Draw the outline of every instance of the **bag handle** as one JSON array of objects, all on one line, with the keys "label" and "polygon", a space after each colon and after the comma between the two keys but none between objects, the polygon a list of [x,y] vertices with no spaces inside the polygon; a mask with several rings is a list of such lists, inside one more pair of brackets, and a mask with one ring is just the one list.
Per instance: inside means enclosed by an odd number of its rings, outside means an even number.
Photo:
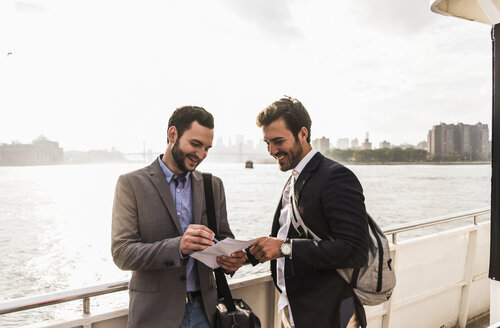
[{"label": "bag handle", "polygon": [[[208,222],[208,227],[216,234],[216,238],[220,240],[217,232],[217,228],[215,212],[214,199],[212,185],[212,174],[208,173],[202,173],[203,179],[205,198],[206,210]],[[220,267],[214,270],[216,279],[218,298],[223,298],[223,301],[229,313],[236,310],[230,289],[229,288],[223,269]]]}]

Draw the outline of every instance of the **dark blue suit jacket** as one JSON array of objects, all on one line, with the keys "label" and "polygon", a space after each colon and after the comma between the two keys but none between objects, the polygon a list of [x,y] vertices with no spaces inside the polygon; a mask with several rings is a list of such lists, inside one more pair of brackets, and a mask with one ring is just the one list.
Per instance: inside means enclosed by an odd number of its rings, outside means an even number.
[{"label": "dark blue suit jacket", "polygon": [[[350,287],[336,271],[337,268],[356,268],[366,265],[369,243],[367,218],[362,188],[356,176],[343,165],[327,158],[318,151],[304,168],[295,184],[295,191],[298,202],[298,207],[304,223],[323,240],[316,242],[310,239],[299,238],[298,232],[290,225],[288,238],[292,239],[292,260],[285,259],[285,280],[288,298],[296,327],[339,327],[341,305],[342,301],[354,296],[356,313],[362,327],[367,326],[364,310]],[[271,236],[276,237],[280,227],[279,222],[281,199],[274,217]],[[272,276],[276,285],[276,261],[272,260],[271,265]],[[330,241],[328,236],[333,237],[335,241]]]}]

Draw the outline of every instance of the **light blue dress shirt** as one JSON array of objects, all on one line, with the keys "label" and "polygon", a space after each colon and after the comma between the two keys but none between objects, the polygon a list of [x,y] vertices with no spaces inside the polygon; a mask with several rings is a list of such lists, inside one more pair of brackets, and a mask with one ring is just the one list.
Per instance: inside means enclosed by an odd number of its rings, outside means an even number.
[{"label": "light blue dress shirt", "polygon": [[[165,176],[174,200],[177,214],[183,234],[189,225],[193,223],[192,210],[192,203],[191,183],[190,172],[187,173],[185,177],[180,178],[173,173],[162,161],[163,154],[158,157],[159,163]],[[194,258],[189,257],[186,270],[186,287],[188,292],[191,292],[200,290],[199,280]],[[183,257],[179,250],[181,258]]]}]

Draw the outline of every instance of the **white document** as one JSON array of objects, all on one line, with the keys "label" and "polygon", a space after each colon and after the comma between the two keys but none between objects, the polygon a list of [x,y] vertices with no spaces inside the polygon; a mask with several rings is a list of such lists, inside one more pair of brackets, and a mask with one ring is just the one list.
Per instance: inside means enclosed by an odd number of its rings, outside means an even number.
[{"label": "white document", "polygon": [[229,256],[233,253],[242,250],[246,248],[256,241],[257,239],[248,240],[248,241],[235,240],[231,238],[225,238],[225,239],[209,247],[202,251],[193,252],[190,256],[200,261],[206,265],[214,269],[218,268],[219,266],[216,261],[217,256],[223,256],[221,255]]}]

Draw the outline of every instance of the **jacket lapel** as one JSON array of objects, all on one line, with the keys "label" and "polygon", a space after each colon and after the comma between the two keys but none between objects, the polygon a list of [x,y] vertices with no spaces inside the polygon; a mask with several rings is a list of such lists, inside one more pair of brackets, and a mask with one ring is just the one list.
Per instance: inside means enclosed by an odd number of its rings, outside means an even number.
[{"label": "jacket lapel", "polygon": [[324,157],[320,152],[317,152],[311,159],[304,168],[300,174],[294,186],[295,196],[297,200],[300,199],[300,195],[303,187],[309,178],[316,169]]},{"label": "jacket lapel", "polygon": [[202,224],[206,225],[209,223],[201,221],[203,205],[204,203],[204,189],[201,172],[196,171],[191,172],[191,178],[192,198],[193,202],[192,206],[193,214],[193,224]]},{"label": "jacket lapel", "polygon": [[164,174],[157,159],[150,165],[149,169],[150,177],[153,184],[160,195],[162,200],[166,207],[168,212],[180,235],[183,235],[177,214],[175,210],[175,204],[170,190]]}]

